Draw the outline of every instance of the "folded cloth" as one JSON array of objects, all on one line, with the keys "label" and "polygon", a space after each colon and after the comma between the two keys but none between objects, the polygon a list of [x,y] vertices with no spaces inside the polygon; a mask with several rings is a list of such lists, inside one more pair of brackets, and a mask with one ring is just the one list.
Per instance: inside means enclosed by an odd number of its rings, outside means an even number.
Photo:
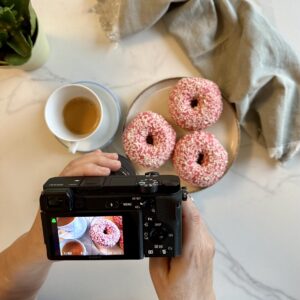
[{"label": "folded cloth", "polygon": [[[290,47],[254,5],[245,0],[155,0],[99,0],[97,5],[102,25],[110,24],[104,28],[109,34],[110,38],[116,40],[150,27],[162,17],[170,33],[174,35],[181,44],[191,60],[203,76],[214,81],[220,86],[223,96],[235,106],[240,124],[249,134],[261,143],[265,145],[271,157],[283,161],[287,160],[296,154],[300,149],[300,64],[299,59]],[[109,16],[104,14],[106,8],[115,17],[108,20]]]}]

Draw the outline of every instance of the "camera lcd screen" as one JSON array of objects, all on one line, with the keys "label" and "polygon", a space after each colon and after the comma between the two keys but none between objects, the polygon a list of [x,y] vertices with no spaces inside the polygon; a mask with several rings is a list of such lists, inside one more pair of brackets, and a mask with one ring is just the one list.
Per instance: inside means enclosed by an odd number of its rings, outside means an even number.
[{"label": "camera lcd screen", "polygon": [[99,256],[124,255],[124,245],[123,222],[123,216],[117,215],[110,215],[108,216],[90,216],[60,217],[52,218],[51,224],[56,227],[59,243],[60,256],[79,256],[94,255]]}]

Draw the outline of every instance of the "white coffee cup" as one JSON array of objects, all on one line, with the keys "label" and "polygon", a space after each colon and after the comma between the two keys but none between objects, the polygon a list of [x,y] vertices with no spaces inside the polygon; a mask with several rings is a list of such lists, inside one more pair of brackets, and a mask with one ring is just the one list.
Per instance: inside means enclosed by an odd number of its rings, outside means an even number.
[{"label": "white coffee cup", "polygon": [[[78,147],[79,143],[85,140],[91,138],[100,128],[102,123],[102,119],[103,110],[100,98],[97,95],[94,91],[87,87],[83,85],[79,84],[68,84],[63,86],[62,86],[52,92],[47,101],[44,114],[46,123],[51,132],[60,139],[66,141],[70,143],[69,150],[71,153],[75,153]],[[68,129],[65,124],[63,113],[66,104],[76,97],[81,97],[86,98],[96,104],[96,107],[99,109],[100,117],[97,127],[93,131],[88,133],[84,135],[75,133]]]},{"label": "white coffee cup", "polygon": [[[80,240],[76,239],[70,239],[68,240],[63,240],[60,244],[61,251],[61,255],[83,255],[87,255],[87,250],[85,246]],[[74,250],[74,246],[82,248],[81,249],[81,253],[79,254],[78,253],[74,254]],[[73,247],[70,247],[72,244],[73,246]],[[68,245],[69,246],[69,250],[68,247]],[[78,249],[77,250],[78,252]]]},{"label": "white coffee cup", "polygon": [[[85,218],[83,217],[74,217],[72,220],[69,216],[67,218],[69,222],[64,224],[65,225],[59,225],[59,220],[58,223],[59,237],[65,239],[75,239],[79,238],[83,236],[87,228],[87,222]],[[63,219],[63,216],[59,218]]]}]

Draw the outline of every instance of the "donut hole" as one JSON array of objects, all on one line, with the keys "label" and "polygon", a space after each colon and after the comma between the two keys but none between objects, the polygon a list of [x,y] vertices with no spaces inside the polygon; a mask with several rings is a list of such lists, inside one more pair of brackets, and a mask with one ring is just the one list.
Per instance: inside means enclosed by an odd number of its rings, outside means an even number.
[{"label": "donut hole", "polygon": [[204,159],[204,154],[203,153],[199,153],[198,156],[197,161],[196,162],[200,165],[203,163]]},{"label": "donut hole", "polygon": [[192,108],[194,108],[198,106],[198,100],[196,97],[192,99],[190,104]]},{"label": "donut hole", "polygon": [[152,135],[148,135],[146,138],[147,145],[148,144],[153,145],[154,143],[153,136]]}]

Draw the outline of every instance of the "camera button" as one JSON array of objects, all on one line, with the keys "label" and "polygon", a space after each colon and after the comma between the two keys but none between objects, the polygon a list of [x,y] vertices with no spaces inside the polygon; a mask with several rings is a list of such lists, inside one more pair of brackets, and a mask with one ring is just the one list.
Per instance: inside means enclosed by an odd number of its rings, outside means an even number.
[{"label": "camera button", "polygon": [[161,242],[166,239],[168,233],[166,229],[163,227],[158,229],[153,229],[150,233],[150,239],[155,242]]},{"label": "camera button", "polygon": [[154,250],[153,249],[149,249],[147,252],[148,255],[150,256],[154,255]]},{"label": "camera button", "polygon": [[162,222],[155,222],[154,225],[156,227],[161,227],[162,226]]},{"label": "camera button", "polygon": [[112,208],[110,209],[117,208],[119,207],[119,201],[115,200],[109,200],[105,202],[105,207],[108,208]]},{"label": "camera button", "polygon": [[165,249],[161,249],[161,254],[163,255],[167,255],[167,250]]}]

